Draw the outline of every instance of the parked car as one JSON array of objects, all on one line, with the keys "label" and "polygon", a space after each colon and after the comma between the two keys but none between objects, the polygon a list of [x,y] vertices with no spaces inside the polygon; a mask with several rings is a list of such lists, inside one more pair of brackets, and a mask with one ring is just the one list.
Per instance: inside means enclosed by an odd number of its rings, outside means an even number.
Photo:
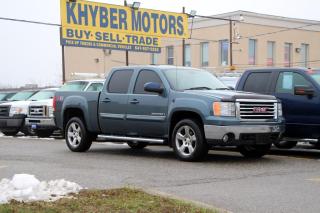
[{"label": "parked car", "polygon": [[319,139],[320,137],[320,98],[320,70],[315,70],[296,68],[270,68],[268,69],[258,69],[248,70],[243,74],[236,87],[237,90],[273,95],[280,99],[282,103],[283,111],[286,122],[286,130],[283,136],[283,140],[274,144],[280,148],[292,148],[296,145],[298,141],[312,141],[316,146],[320,147]]},{"label": "parked car", "polygon": [[[199,160],[206,156],[208,149],[214,146],[236,146],[244,156],[257,158],[261,157],[267,153],[273,141],[278,139],[284,128],[280,104],[274,96],[262,95],[232,91],[213,75],[207,71],[191,68],[167,66],[134,66],[114,68],[106,79],[102,92],[73,92],[57,91],[54,104],[56,125],[64,132],[67,145],[72,152],[83,152],[88,150],[94,140],[98,137],[107,141],[118,141],[127,142],[132,149],[141,149],[150,144],[161,144],[173,147],[176,155],[180,160],[191,161]],[[268,108],[268,112],[260,112],[251,108],[261,109],[261,106]]]},{"label": "parked car", "polygon": [[227,86],[231,89],[235,89],[236,86],[238,81],[241,78],[239,77],[235,77],[237,76],[232,77],[226,76],[222,76],[218,78]]},{"label": "parked car", "polygon": [[3,103],[8,102],[9,97],[10,98],[15,94],[17,93],[15,92],[0,92],[0,104]]},{"label": "parked car", "polygon": [[[28,115],[26,119],[26,126],[30,127],[35,133],[39,137],[50,137],[57,128],[54,121],[53,106],[53,99],[51,98],[47,100],[37,101],[31,102],[29,106]],[[86,92],[95,91],[101,91],[103,86],[104,80],[93,79],[95,80],[90,80],[72,81],[65,83],[61,88],[55,90],[64,91],[88,91]]]},{"label": "parked car", "polygon": [[[38,91],[23,91],[18,93],[10,98],[9,100],[14,100],[14,102],[11,102],[0,104],[0,131],[4,134],[10,136],[15,136],[20,130],[26,135],[30,134],[29,129],[25,125],[25,119],[27,115],[28,111],[28,107],[31,102],[34,101],[50,99],[50,97],[53,98],[55,90],[50,89],[46,89]],[[34,94],[26,100],[21,100],[28,96],[30,96],[30,94]]]}]

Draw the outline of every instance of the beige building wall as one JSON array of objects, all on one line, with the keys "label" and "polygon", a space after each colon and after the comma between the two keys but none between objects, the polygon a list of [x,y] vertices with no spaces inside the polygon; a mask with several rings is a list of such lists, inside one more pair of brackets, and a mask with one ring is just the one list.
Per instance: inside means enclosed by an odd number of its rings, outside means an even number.
[{"label": "beige building wall", "polygon": [[[267,42],[271,41],[275,42],[275,52],[274,66],[282,68],[285,64],[284,56],[285,42],[292,43],[292,66],[297,67],[302,66],[301,59],[301,52],[299,53],[302,44],[308,44],[309,48],[308,67],[320,67],[320,22],[272,16],[242,11],[219,15],[219,17],[237,19],[241,13],[245,18],[245,22],[236,22],[233,26],[233,35],[235,35],[233,42],[233,64],[237,71],[242,71],[250,67],[267,67]],[[65,53],[66,69],[66,79],[93,78],[92,72],[97,77],[102,77],[109,72],[112,67],[119,66],[124,66],[126,59],[124,51],[66,47]],[[202,19],[196,19],[193,25],[191,35],[191,39],[186,39],[185,43],[190,44],[191,50],[191,66],[201,68],[200,47],[201,42],[209,42],[209,65],[205,69],[215,72],[230,71],[230,65],[222,66],[220,63],[220,49],[219,40],[229,39],[229,23],[225,21]],[[157,64],[167,64],[167,55],[166,46],[174,46],[174,65],[181,66],[183,61],[182,56],[182,40],[163,38],[161,42],[162,51],[161,54],[157,54]],[[140,65],[151,64],[152,53],[129,52],[129,65]],[[257,43],[256,63],[253,65],[249,65],[249,39],[256,39]],[[236,38],[237,34],[241,35],[241,38]]]}]

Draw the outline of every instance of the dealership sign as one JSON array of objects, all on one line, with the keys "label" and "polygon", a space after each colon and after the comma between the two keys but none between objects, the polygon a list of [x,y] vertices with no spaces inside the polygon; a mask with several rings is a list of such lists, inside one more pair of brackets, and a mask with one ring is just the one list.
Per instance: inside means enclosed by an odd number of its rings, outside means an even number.
[{"label": "dealership sign", "polygon": [[61,15],[62,23],[61,44],[67,46],[85,47],[92,48],[103,48],[134,51],[159,53],[161,50],[160,43],[161,37],[174,38],[188,38],[188,18],[186,14],[183,14],[153,10],[141,9],[134,9],[126,6],[122,6],[78,0],[76,1],[65,0],[61,0]]}]

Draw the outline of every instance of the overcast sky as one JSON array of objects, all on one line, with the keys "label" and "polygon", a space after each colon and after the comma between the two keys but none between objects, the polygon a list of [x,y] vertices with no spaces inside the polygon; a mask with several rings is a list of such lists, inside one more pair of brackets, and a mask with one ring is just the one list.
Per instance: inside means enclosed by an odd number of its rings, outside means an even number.
[{"label": "overcast sky", "polygon": [[[6,86],[20,86],[29,83],[35,83],[41,85],[58,85],[61,81],[61,48],[59,42],[59,31],[58,27],[46,26],[22,23],[18,23],[0,20],[0,88]],[[211,15],[238,10],[244,10],[261,13],[298,18],[316,20],[320,20],[320,15],[319,11],[320,5],[320,0],[267,0],[263,1],[255,0],[243,0],[239,1],[231,0],[224,0],[220,1],[210,0],[140,0],[143,8],[147,8],[177,12],[181,12],[183,5],[188,13],[192,8],[202,15]],[[60,0],[0,0],[0,17],[5,17],[23,19],[54,23],[60,23]],[[121,5],[124,1],[116,0],[96,0],[102,2]],[[132,2],[128,0],[128,3]]]}]

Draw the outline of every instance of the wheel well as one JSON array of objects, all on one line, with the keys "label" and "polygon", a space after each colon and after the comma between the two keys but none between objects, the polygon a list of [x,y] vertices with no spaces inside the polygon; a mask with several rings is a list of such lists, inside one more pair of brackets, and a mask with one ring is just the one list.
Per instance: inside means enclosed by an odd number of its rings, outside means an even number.
[{"label": "wheel well", "polygon": [[169,133],[169,143],[170,145],[171,137],[172,133],[175,126],[178,122],[184,119],[192,119],[199,123],[201,130],[203,127],[203,121],[201,117],[198,113],[190,111],[177,111],[179,112],[174,112],[174,113],[171,118]]},{"label": "wheel well", "polygon": [[81,109],[75,108],[70,108],[66,109],[64,113],[64,117],[63,121],[64,121],[63,127],[65,128],[65,125],[66,127],[68,121],[73,117],[77,117],[83,119],[84,119],[84,115]]}]

